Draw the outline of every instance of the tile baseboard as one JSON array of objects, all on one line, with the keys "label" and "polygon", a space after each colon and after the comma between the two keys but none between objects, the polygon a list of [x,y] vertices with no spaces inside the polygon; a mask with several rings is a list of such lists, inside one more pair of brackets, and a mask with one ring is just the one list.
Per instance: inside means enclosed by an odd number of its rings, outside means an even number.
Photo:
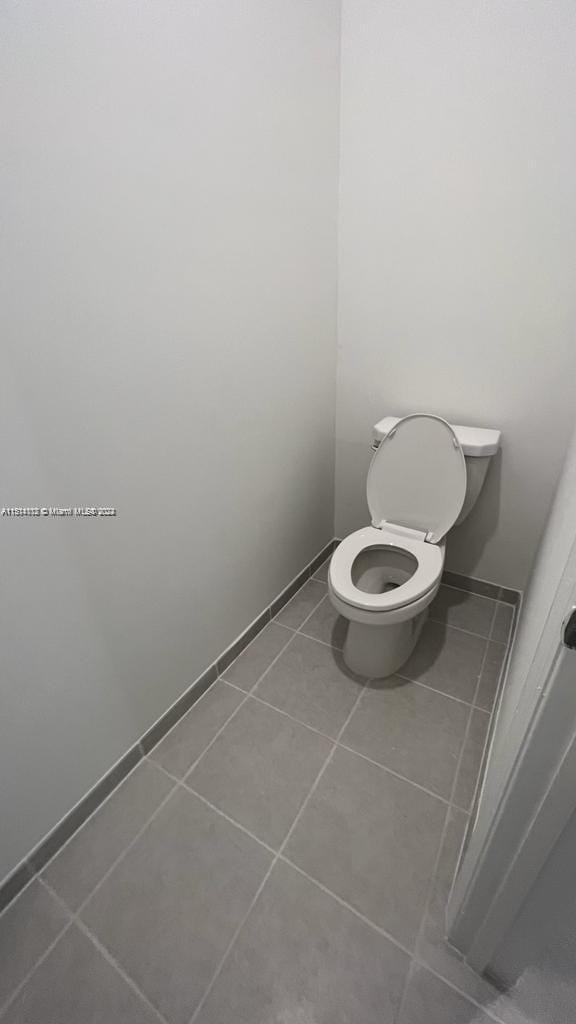
[{"label": "tile baseboard", "polygon": [[119,760],[0,884],[0,914],[43,868],[129,774],[149,751],[153,749],[202,696],[218,677],[285,605],[322,564],[339,543],[333,538],[247,628],[184,692]]},{"label": "tile baseboard", "polygon": [[446,585],[477,595],[493,599],[517,607],[521,598],[521,592],[469,576],[445,570],[442,577],[442,582]]}]

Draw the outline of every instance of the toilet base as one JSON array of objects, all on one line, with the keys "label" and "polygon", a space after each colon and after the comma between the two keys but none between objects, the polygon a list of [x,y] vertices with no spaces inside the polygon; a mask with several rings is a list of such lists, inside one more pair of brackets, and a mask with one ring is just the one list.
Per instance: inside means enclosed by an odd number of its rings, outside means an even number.
[{"label": "toilet base", "polygon": [[409,658],[419,638],[423,626],[428,615],[428,608],[408,620],[388,625],[379,625],[375,626],[350,620],[343,650],[343,657],[347,666],[354,674],[368,678],[382,678],[394,674]]}]

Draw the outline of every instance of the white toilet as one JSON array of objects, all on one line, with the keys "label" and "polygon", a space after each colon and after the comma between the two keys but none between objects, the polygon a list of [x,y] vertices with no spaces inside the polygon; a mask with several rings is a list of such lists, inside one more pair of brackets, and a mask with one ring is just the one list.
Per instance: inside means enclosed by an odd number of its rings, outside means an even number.
[{"label": "white toilet", "polygon": [[343,540],[332,556],[329,572],[329,592],[333,606],[349,623],[342,656],[353,673],[370,678],[384,677],[396,672],[412,653],[427,615],[427,610],[439,587],[444,565],[446,533],[465,518],[474,505],[483,484],[489,461],[500,445],[500,431],[454,426],[437,416],[418,414],[401,418],[387,417],[374,427],[374,453],[367,477],[367,499],[373,525],[360,529]]}]

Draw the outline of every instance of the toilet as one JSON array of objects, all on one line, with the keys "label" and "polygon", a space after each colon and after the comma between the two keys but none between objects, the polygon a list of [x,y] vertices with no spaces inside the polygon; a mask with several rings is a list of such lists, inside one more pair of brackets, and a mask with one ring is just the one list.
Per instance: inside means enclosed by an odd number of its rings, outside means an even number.
[{"label": "toilet", "polygon": [[500,430],[453,426],[436,414],[413,414],[401,418],[387,417],[374,426],[373,455],[367,478],[367,499],[372,523],[346,537],[333,553],[328,574],[330,599],[336,611],[349,622],[342,656],[350,671],[367,678],[382,678],[397,672],[413,651],[441,581],[445,556],[445,537],[452,526],[464,520],[479,496],[490,460],[500,446]]}]

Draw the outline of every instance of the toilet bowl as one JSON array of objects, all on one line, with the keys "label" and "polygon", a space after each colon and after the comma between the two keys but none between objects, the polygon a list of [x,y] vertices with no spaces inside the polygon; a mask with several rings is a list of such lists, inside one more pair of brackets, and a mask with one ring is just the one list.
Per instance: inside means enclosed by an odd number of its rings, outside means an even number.
[{"label": "toilet bowl", "polygon": [[[411,655],[441,581],[445,554],[445,535],[459,518],[467,496],[466,458],[455,430],[472,428],[454,428],[439,416],[416,414],[392,421],[372,459],[367,480],[367,496],[372,524],[353,533],[342,541],[332,556],[328,577],[330,598],[334,608],[349,622],[343,652],[344,661],[354,673],[368,678],[381,678],[395,673]],[[499,432],[476,430],[474,441],[486,462],[499,445]],[[475,499],[479,488],[474,477]]]},{"label": "toilet bowl", "polygon": [[343,652],[346,663],[357,674],[367,677],[382,677],[392,674],[409,658],[426,618],[426,610],[439,588],[444,562],[444,544],[432,545],[393,530],[368,527],[355,532],[341,543],[332,559],[329,576],[329,590],[332,603],[338,612],[350,622]]}]

